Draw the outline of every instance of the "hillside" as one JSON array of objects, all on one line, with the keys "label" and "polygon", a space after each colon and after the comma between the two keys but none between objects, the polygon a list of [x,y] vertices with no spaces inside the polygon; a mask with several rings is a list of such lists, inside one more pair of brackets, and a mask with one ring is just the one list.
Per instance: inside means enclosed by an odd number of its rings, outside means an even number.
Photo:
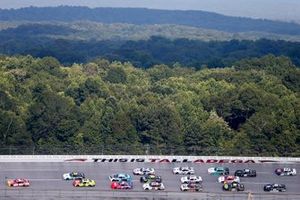
[{"label": "hillside", "polygon": [[0,21],[17,21],[21,20],[32,21],[63,21],[68,22],[82,20],[86,20],[107,23],[124,23],[140,25],[169,24],[183,25],[217,30],[234,33],[239,32],[264,32],[277,34],[294,35],[300,35],[300,25],[295,23],[290,23],[267,20],[233,17],[226,16],[214,13],[202,11],[184,11],[158,10],[135,8],[96,8],[92,9],[87,7],[74,7],[63,6],[59,7],[45,7],[43,8],[31,7],[19,9],[9,9],[11,10],[0,9]]},{"label": "hillside", "polygon": [[[248,40],[212,41],[193,40],[185,38],[178,38],[171,39],[159,36],[149,36],[154,32],[145,33],[142,35],[131,35],[135,30],[131,31],[132,25],[128,25],[129,29],[125,28],[127,25],[100,25],[99,29],[95,28],[96,30],[105,29],[104,27],[109,26],[112,34],[109,34],[108,29],[102,32],[92,31],[87,26],[71,25],[49,24],[28,24],[18,26],[15,28],[10,28],[0,31],[0,54],[11,55],[31,55],[35,57],[41,57],[50,56],[54,57],[64,64],[69,65],[76,63],[85,63],[98,58],[103,58],[112,61],[116,60],[124,62],[130,61],[135,67],[148,68],[157,64],[165,64],[170,66],[177,65],[181,65],[189,67],[194,67],[198,69],[208,67],[221,67],[230,66],[240,59],[247,58],[259,57],[270,54],[278,56],[284,55],[290,57],[295,65],[300,66],[300,42],[277,41],[262,39],[252,41]],[[148,38],[140,40],[127,40],[121,38],[131,37],[135,36]],[[164,26],[162,31],[163,35],[168,35],[172,32]],[[204,34],[203,38],[221,37],[217,35],[210,35],[208,36]],[[122,27],[119,35],[118,31],[114,32],[113,29],[118,29],[118,27]],[[101,38],[106,38],[105,33],[107,33],[109,40],[102,40]],[[123,37],[117,37],[121,35],[122,33]],[[98,38],[97,35],[103,35]],[[157,30],[157,27],[152,28]],[[181,34],[177,33],[178,37]]]},{"label": "hillside", "polygon": [[[146,25],[140,25],[116,23],[107,24],[89,21],[61,22],[46,22],[12,21],[2,21],[0,24],[0,35],[7,34],[27,36],[51,37],[57,39],[80,40],[94,40],[98,41],[105,40],[144,40],[149,39],[153,36],[158,36],[170,39],[178,39],[182,38],[195,40],[208,41],[219,41],[242,40],[257,40],[261,39],[280,40],[295,42],[300,42],[300,35],[286,35],[258,32],[254,32],[232,33],[208,29],[179,25],[164,24]],[[66,33],[65,29],[71,30]],[[54,28],[58,31],[53,32]],[[37,31],[43,29],[43,32]]]}]

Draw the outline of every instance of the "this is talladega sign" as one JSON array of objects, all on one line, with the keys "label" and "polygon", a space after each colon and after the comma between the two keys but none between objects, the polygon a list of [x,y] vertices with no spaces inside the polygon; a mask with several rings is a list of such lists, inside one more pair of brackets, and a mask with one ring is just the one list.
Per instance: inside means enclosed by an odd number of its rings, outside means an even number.
[{"label": "this is talladega sign", "polygon": [[116,162],[123,163],[194,163],[203,164],[208,163],[206,164],[213,163],[225,164],[227,163],[236,164],[243,163],[247,164],[256,163],[299,163],[299,161],[294,160],[288,161],[290,160],[282,160],[274,158],[275,159],[269,158],[271,159],[265,159],[257,157],[258,158],[246,158],[248,157],[242,158],[218,158],[212,157],[214,158],[204,157],[206,158],[200,157],[181,157],[179,158],[175,156],[173,157],[166,156],[166,157],[161,156],[155,157],[150,156],[152,157],[140,156],[142,157],[134,156],[136,157],[128,156],[130,157],[122,156],[101,156],[97,157],[83,158],[78,158],[66,159],[65,162],[89,162],[112,163],[118,163]]}]

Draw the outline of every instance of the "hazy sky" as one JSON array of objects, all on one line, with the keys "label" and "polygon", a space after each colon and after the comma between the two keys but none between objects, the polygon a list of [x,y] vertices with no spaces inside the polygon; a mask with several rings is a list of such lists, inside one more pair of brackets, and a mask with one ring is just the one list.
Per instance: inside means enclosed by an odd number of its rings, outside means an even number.
[{"label": "hazy sky", "polygon": [[228,15],[253,17],[258,18],[263,18],[300,21],[300,0],[0,0],[0,8],[17,8],[31,6],[47,6],[70,5],[79,5],[93,7],[141,7],[163,9],[197,10],[203,10],[216,12]]}]

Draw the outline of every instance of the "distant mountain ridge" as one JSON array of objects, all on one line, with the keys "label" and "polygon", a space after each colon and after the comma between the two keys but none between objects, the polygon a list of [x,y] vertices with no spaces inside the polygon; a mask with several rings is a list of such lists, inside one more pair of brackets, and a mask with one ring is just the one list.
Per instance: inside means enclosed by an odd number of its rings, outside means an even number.
[{"label": "distant mountain ridge", "polygon": [[182,38],[205,41],[219,41],[242,40],[256,40],[263,39],[293,41],[291,42],[300,42],[300,35],[283,35],[259,32],[252,32],[230,33],[216,30],[199,28],[195,27],[180,25],[161,24],[149,25],[139,25],[120,23],[103,23],[87,21],[61,22],[41,22],[19,21],[8,21],[4,22],[0,22],[0,39],[15,39],[15,37],[49,37],[57,39],[80,40],[94,40],[98,41],[105,40],[143,40],[151,38],[153,36],[159,36],[171,39],[178,39]]},{"label": "distant mountain ridge", "polygon": [[191,26],[234,33],[243,32],[261,32],[290,35],[300,35],[300,25],[295,23],[291,23],[268,20],[244,18],[238,17],[232,17],[205,11],[190,11],[168,10],[158,10],[142,8],[97,8],[79,7],[62,6],[58,7],[45,7],[41,8],[35,7],[31,7],[19,9],[0,9],[0,21],[18,21],[22,20],[33,21],[61,21],[68,22],[82,20],[86,20],[107,23],[124,23],[140,25],[163,24],[171,24]]}]

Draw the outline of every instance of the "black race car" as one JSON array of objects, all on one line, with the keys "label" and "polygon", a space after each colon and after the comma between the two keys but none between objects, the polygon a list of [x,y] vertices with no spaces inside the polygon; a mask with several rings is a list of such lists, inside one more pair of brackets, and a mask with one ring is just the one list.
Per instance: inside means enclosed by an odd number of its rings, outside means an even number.
[{"label": "black race car", "polygon": [[236,170],[234,174],[235,176],[244,177],[256,177],[256,170],[254,170],[246,168],[247,169],[240,170]]},{"label": "black race car", "polygon": [[238,182],[232,182],[230,183],[224,182],[223,187],[222,186],[223,190],[228,191],[244,191],[245,189],[244,184],[242,184]]},{"label": "black race car", "polygon": [[160,183],[162,182],[162,178],[161,177],[156,175],[148,174],[149,175],[145,175],[140,178],[140,182],[144,183],[148,182],[152,182],[152,181]]},{"label": "black race car", "polygon": [[266,184],[264,187],[264,191],[267,192],[285,192],[286,190],[286,186],[283,184]]}]

